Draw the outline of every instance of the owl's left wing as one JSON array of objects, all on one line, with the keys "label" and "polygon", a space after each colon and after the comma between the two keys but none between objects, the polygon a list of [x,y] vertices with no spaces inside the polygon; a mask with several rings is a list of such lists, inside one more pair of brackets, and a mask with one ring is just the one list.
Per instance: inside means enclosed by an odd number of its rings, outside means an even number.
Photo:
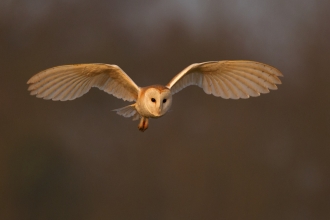
[{"label": "owl's left wing", "polygon": [[244,98],[248,98],[251,96],[258,96],[262,93],[268,93],[269,89],[276,90],[277,88],[276,84],[282,84],[278,76],[283,76],[280,71],[273,67],[259,62],[242,60],[238,60],[236,61],[214,61],[192,64],[175,76],[167,85],[173,95],[189,85],[197,85],[203,89],[205,93],[221,97],[226,99],[230,98],[235,99]]}]

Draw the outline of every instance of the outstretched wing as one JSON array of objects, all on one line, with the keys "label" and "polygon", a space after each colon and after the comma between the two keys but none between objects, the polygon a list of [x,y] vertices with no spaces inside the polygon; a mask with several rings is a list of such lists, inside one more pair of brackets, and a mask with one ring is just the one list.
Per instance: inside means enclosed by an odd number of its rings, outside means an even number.
[{"label": "outstretched wing", "polygon": [[251,96],[258,96],[262,93],[268,93],[269,89],[276,90],[277,88],[276,84],[282,84],[278,76],[283,76],[281,72],[275,68],[265,64],[252,61],[239,60],[237,61],[214,61],[192,64],[175,76],[166,86],[171,89],[173,95],[189,85],[197,85],[203,89],[205,93],[221,97],[226,99],[230,98],[234,99],[243,98],[248,98]]},{"label": "outstretched wing", "polygon": [[54,67],[38,73],[28,80],[27,84],[31,84],[27,90],[31,91],[31,95],[35,95],[40,98],[65,101],[68,100],[72,100],[81,96],[88,92],[92,87],[96,87],[123,100],[132,101],[136,100],[140,89],[134,82],[122,69],[115,65],[103,64],[77,64],[75,65],[67,65]]}]

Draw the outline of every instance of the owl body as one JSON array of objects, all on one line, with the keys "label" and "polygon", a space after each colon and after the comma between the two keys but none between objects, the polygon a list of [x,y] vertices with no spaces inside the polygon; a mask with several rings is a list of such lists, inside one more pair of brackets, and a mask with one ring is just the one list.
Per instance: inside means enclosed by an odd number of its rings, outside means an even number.
[{"label": "owl body", "polygon": [[117,114],[127,117],[133,117],[133,120],[141,119],[138,127],[140,131],[144,131],[148,128],[149,118],[157,118],[163,116],[171,108],[173,95],[189,85],[196,85],[202,88],[205,93],[228,99],[248,98],[252,96],[258,96],[262,93],[268,93],[270,89],[275,90],[277,88],[276,84],[282,84],[278,76],[283,76],[281,72],[272,66],[254,61],[239,60],[237,61],[212,61],[193,64],[187,67],[174,77],[166,86],[160,85],[155,85],[144,87],[137,86],[134,82],[122,69],[115,65],[95,63],[97,64],[80,64],[59,66],[42,71],[30,78],[27,83],[30,84],[28,90],[31,91],[31,95],[35,95],[40,98],[64,101],[77,98],[88,92],[92,87],[96,87],[106,92],[126,101],[135,101],[135,103],[116,110]]}]

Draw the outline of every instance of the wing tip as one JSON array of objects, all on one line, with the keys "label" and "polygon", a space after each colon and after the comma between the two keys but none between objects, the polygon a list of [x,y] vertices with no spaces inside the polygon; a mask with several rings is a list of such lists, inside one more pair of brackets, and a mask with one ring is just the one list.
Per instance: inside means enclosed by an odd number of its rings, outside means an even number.
[{"label": "wing tip", "polygon": [[271,73],[279,77],[284,77],[284,76],[281,71],[280,71],[276,68],[272,66],[270,66],[272,69]]},{"label": "wing tip", "polygon": [[27,82],[27,84],[32,84],[37,82],[37,80],[35,79],[37,75],[35,75],[31,77]]},{"label": "wing tip", "polygon": [[284,77],[284,76],[281,71],[277,70],[277,76]]}]

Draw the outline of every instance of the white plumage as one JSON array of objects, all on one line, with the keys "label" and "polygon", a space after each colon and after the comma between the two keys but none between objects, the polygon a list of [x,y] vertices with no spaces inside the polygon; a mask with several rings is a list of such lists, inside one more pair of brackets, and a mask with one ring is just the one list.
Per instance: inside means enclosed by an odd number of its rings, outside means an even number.
[{"label": "white plumage", "polygon": [[249,98],[251,96],[258,96],[262,93],[268,93],[269,89],[273,90],[277,89],[276,84],[282,84],[278,76],[283,76],[280,71],[275,68],[265,64],[253,61],[238,60],[240,61],[214,61],[192,64],[179,73],[165,86],[159,85],[154,85],[146,87],[139,87],[134,82],[122,69],[115,65],[105,64],[87,64],[67,65],[55,67],[45,70],[33,76],[27,83],[30,84],[28,90],[31,91],[31,95],[35,95],[40,98],[64,101],[68,100],[72,100],[81,96],[88,92],[92,87],[96,87],[106,92],[126,101],[135,101],[134,104],[115,110],[119,115],[126,117],[133,117],[133,121],[141,118],[139,125],[139,130],[144,131],[148,128],[148,118],[155,118],[163,116],[170,108],[172,101],[172,95],[178,92],[189,85],[196,85],[202,88],[205,93],[224,98],[229,99]]}]

